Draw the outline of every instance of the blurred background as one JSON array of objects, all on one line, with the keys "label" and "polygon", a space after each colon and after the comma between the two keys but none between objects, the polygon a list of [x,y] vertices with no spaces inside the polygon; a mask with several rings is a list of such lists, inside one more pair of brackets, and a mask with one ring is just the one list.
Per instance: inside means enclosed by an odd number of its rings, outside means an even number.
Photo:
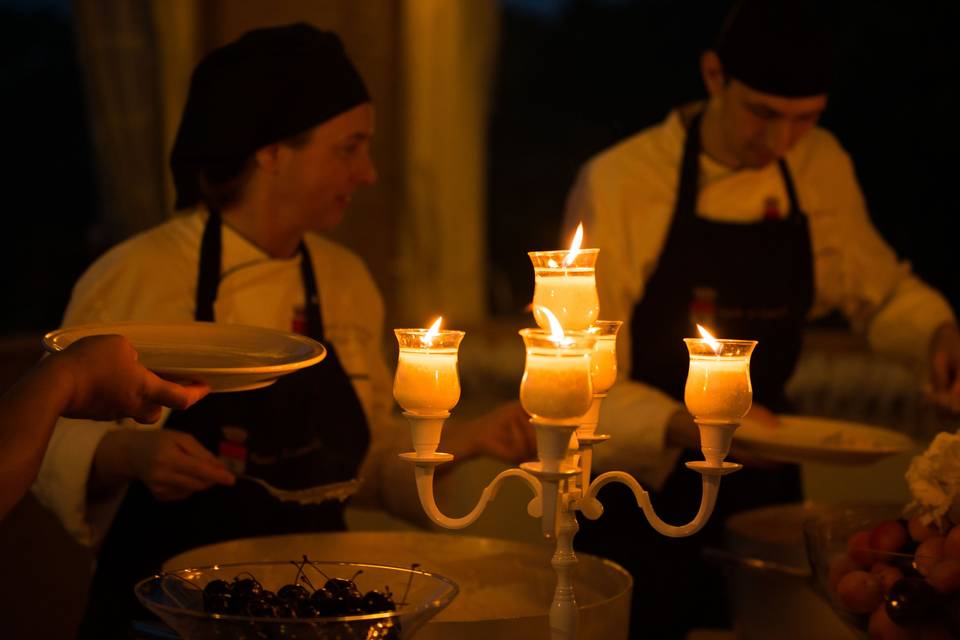
[{"label": "blurred background", "polygon": [[[662,119],[671,107],[704,96],[697,63],[730,3],[685,0],[157,0],[0,0],[0,126],[7,156],[3,178],[6,249],[0,253],[0,282],[5,300],[0,318],[0,388],[4,388],[39,356],[39,336],[58,326],[73,283],[86,267],[111,245],[172,216],[172,189],[166,163],[193,67],[204,53],[254,27],[303,20],[338,32],[373,93],[378,116],[374,153],[381,180],[376,187],[360,193],[336,237],[365,258],[386,299],[389,326],[419,326],[440,312],[470,333],[460,356],[464,386],[461,417],[516,394],[524,354],[515,330],[532,322],[523,314],[534,286],[526,251],[561,247],[558,235],[565,198],[580,164],[608,145]],[[953,184],[960,100],[952,85],[960,75],[960,6],[955,3],[851,0],[834,4],[834,26],[840,48],[837,82],[822,122],[851,153],[876,227],[917,273],[960,308],[960,266],[950,223],[959,212]],[[916,372],[866,353],[862,340],[846,333],[842,317],[830,317],[809,327],[809,342],[790,390],[802,411],[896,427],[924,440],[937,430],[958,427],[924,405]],[[0,636],[68,637],[82,609],[91,553],[75,545],[30,497],[0,526]],[[897,484],[875,487],[877,476],[897,477],[909,457],[850,473],[843,483],[832,470],[805,469],[808,491],[840,500],[836,486],[895,493]],[[535,541],[537,525],[523,513],[524,494],[506,496],[468,533]],[[464,511],[497,467],[480,460],[461,471]],[[358,513],[352,522],[359,527],[405,526],[374,514]]]}]

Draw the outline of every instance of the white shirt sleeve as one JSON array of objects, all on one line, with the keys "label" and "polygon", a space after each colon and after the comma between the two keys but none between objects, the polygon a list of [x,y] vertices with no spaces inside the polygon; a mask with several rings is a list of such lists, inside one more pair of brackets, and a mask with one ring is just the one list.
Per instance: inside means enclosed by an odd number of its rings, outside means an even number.
[{"label": "white shirt sleeve", "polygon": [[[60,418],[55,426],[37,478],[32,488],[37,499],[59,518],[67,532],[83,545],[96,546],[109,529],[126,489],[94,501],[88,501],[88,482],[96,451],[101,441],[110,431],[121,428],[119,423]],[[78,283],[64,318],[64,327],[89,323],[109,322],[110,315],[105,306],[109,296],[103,288],[123,278],[123,272],[102,273],[102,279],[85,277]]]},{"label": "white shirt sleeve", "polygon": [[565,217],[565,227],[574,227],[578,221],[584,222],[586,245],[600,248],[597,266],[597,281],[601,319],[623,321],[617,338],[618,381],[601,406],[598,432],[612,435],[612,440],[594,450],[594,465],[597,471],[620,469],[634,473],[650,488],[660,488],[680,455],[680,449],[666,446],[666,429],[670,417],[683,407],[668,395],[653,387],[631,380],[631,320],[634,307],[641,299],[646,277],[656,263],[657,255],[647,255],[628,244],[631,224],[645,224],[644,217],[620,209],[625,206],[635,206],[642,212],[642,203],[628,197],[614,185],[605,183],[602,188],[596,188],[594,165],[590,162],[581,172],[568,198]]},{"label": "white shirt sleeve", "polygon": [[[192,301],[178,292],[165,290],[159,283],[179,281],[179,277],[157,278],[155,265],[160,264],[154,254],[156,241],[145,242],[140,238],[137,251],[130,251],[121,245],[101,257],[77,282],[63,319],[63,326],[124,321],[149,321],[158,322],[191,320]],[[111,494],[88,500],[88,482],[96,450],[104,436],[112,430],[123,428],[144,428],[131,421],[111,422],[65,419],[61,418],[57,423],[32,491],[39,501],[60,519],[66,531],[80,543],[89,546],[97,546],[110,527],[127,488],[122,488]],[[170,411],[165,410],[158,425],[164,422]]]},{"label": "white shirt sleeve", "polygon": [[817,191],[809,195],[822,204],[811,217],[811,231],[815,257],[817,300],[813,315],[835,307],[840,308],[857,331],[866,334],[872,348],[878,353],[917,365],[926,365],[933,333],[942,324],[956,320],[946,300],[937,292],[912,274],[908,263],[900,261],[872,224],[850,158],[833,137],[820,131],[813,147],[818,153],[814,174]]}]

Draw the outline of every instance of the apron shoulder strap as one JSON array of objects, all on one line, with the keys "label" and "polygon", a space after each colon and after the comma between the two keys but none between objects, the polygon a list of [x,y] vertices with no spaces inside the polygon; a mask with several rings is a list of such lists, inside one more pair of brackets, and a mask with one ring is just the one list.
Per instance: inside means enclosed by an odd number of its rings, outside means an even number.
[{"label": "apron shoulder strap", "polygon": [[221,219],[218,211],[211,210],[204,229],[201,242],[196,296],[195,315],[195,320],[210,322],[214,321],[214,303],[217,297],[221,269],[222,253]]},{"label": "apron shoulder strap", "polygon": [[305,295],[305,301],[308,336],[323,343],[325,338],[318,290],[312,262],[312,258],[303,239],[300,244],[301,262],[301,274]]},{"label": "apron shoulder strap", "polygon": [[699,159],[701,149],[700,130],[702,119],[702,111],[694,116],[690,123],[686,136],[683,157],[678,178],[677,197],[674,209],[674,221],[683,221],[694,217],[696,213],[696,205],[698,193]]},{"label": "apron shoulder strap", "polygon": [[789,203],[788,219],[794,219],[799,216],[801,211],[799,203],[791,173],[785,159],[781,157],[778,161],[778,165],[788,197]]}]

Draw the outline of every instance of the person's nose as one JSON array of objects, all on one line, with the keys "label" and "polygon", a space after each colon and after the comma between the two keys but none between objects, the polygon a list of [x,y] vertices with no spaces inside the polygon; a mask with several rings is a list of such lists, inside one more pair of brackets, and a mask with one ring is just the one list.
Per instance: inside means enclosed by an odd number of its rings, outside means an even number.
[{"label": "person's nose", "polygon": [[360,184],[367,185],[372,185],[376,183],[378,178],[378,174],[372,158],[369,153],[364,153],[357,172],[357,179]]}]

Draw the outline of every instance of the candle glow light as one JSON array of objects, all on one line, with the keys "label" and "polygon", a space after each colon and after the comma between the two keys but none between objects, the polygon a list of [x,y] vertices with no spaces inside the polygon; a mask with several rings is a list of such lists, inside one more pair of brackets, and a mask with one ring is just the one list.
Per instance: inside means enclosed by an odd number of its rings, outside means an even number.
[{"label": "candle glow light", "polygon": [[520,390],[520,399],[524,409],[537,420],[572,424],[589,409],[593,392],[591,381],[591,354],[596,340],[595,336],[582,332],[564,332],[557,318],[547,309],[539,310],[552,328],[552,333],[535,329],[524,329],[520,331],[526,346],[526,362]]},{"label": "candle glow light", "polygon": [[684,339],[690,355],[690,361],[684,399],[688,410],[698,422],[711,423],[738,423],[749,410],[752,404],[752,385],[749,372],[750,358],[756,342],[740,340],[717,340],[707,331],[698,325],[703,339]]},{"label": "candle glow light", "polygon": [[583,230],[580,223],[568,250],[529,252],[535,271],[534,314],[537,325],[546,331],[549,327],[546,317],[537,308],[549,308],[567,330],[586,330],[599,314],[599,301],[596,289],[595,266],[599,249],[581,249]]},{"label": "candle glow light", "polygon": [[448,413],[459,401],[460,387],[457,369],[458,347],[465,333],[461,331],[440,331],[441,316],[429,329],[395,329],[400,349],[397,370],[394,382],[394,396],[399,405],[407,412],[420,415],[442,415]]},{"label": "candle glow light", "polygon": [[587,332],[596,336],[597,340],[591,358],[591,365],[592,381],[594,394],[606,394],[615,383],[617,375],[616,344],[616,336],[623,322],[619,321],[596,321]]}]

